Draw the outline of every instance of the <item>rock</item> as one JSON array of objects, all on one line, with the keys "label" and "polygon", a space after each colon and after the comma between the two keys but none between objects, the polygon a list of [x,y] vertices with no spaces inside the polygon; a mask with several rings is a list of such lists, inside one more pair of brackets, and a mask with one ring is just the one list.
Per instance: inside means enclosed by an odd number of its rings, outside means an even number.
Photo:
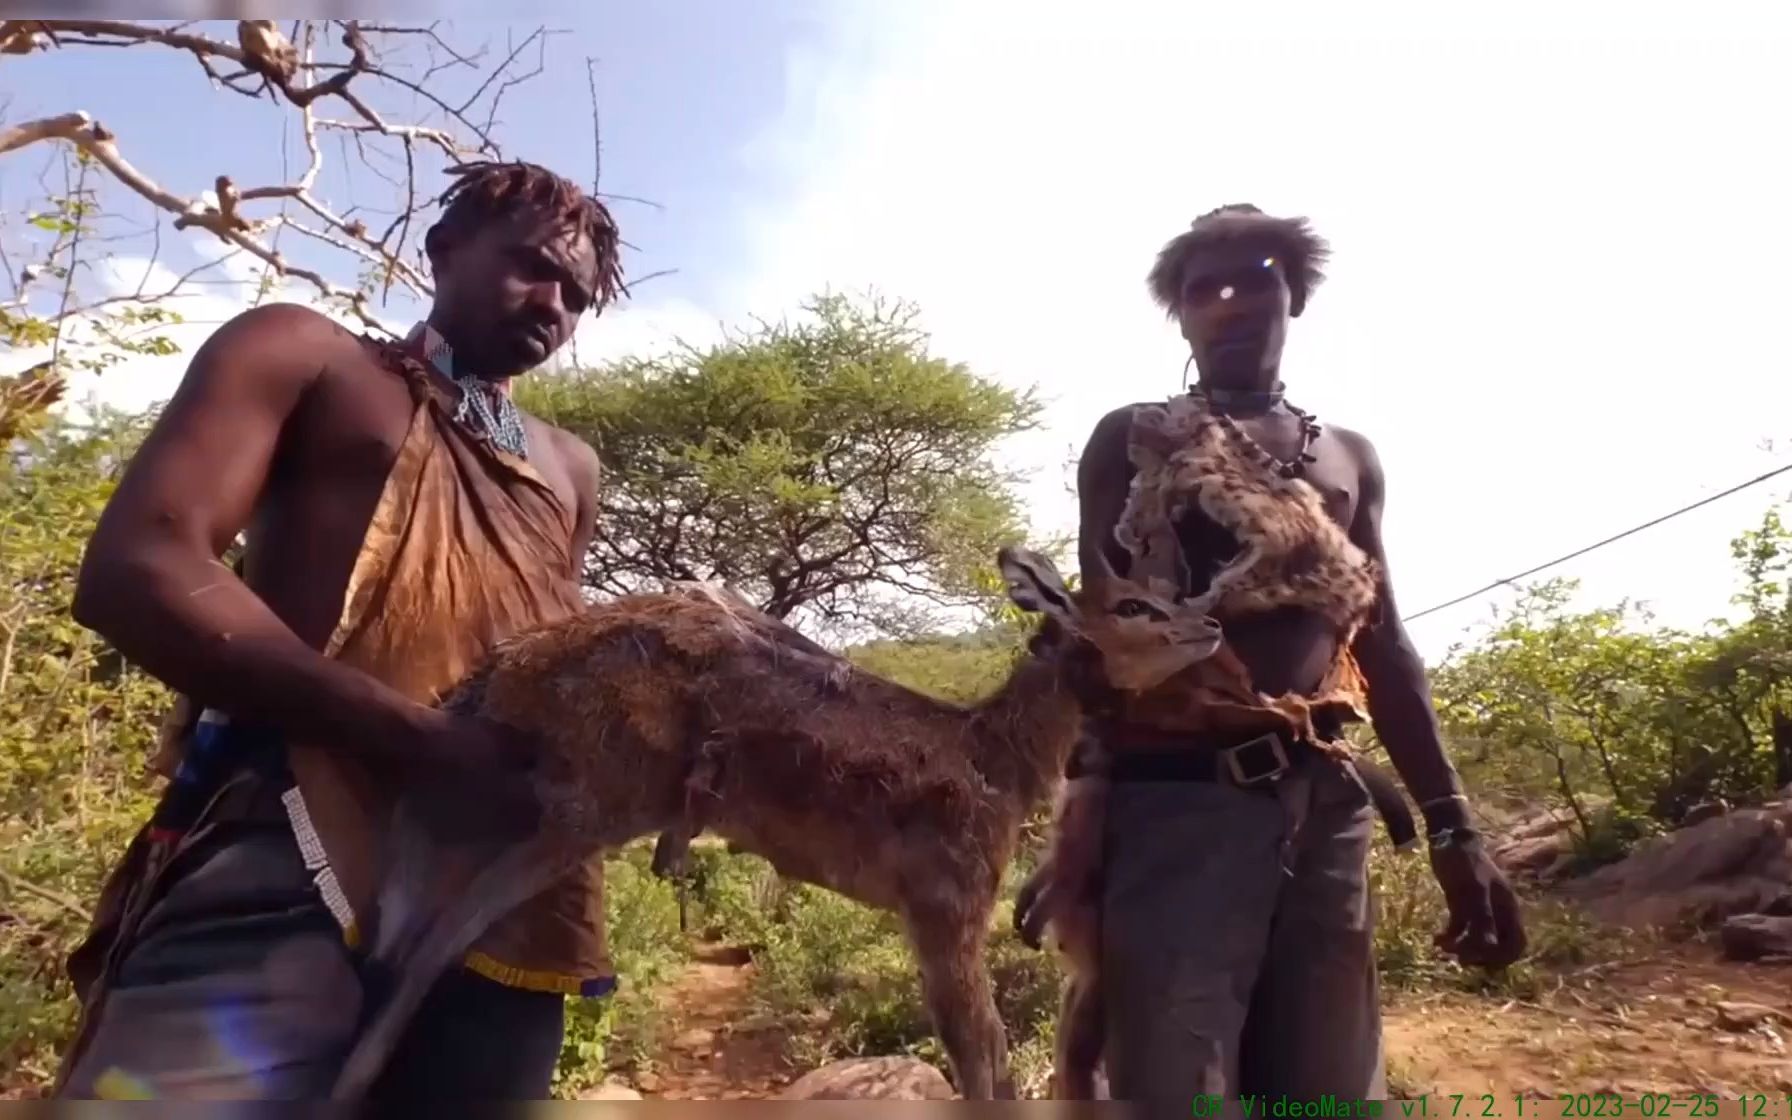
[{"label": "rock", "polygon": [[1720,1001],[1715,1006],[1717,1027],[1729,1031],[1750,1031],[1763,1024],[1791,1020],[1781,1011],[1770,1006],[1755,1003]]},{"label": "rock", "polygon": [[1740,809],[1644,841],[1624,860],[1600,869],[1566,889],[1603,920],[1633,927],[1711,926],[1737,914],[1757,914],[1783,896],[1792,876],[1792,809]]},{"label": "rock", "polygon": [[1540,880],[1547,880],[1555,876],[1571,852],[1571,835],[1567,820],[1546,812],[1521,821],[1503,830],[1503,837],[1490,849],[1493,860],[1510,876]]},{"label": "rock", "polygon": [[786,1088],[778,1097],[785,1100],[870,1099],[921,1100],[956,1100],[956,1095],[944,1075],[932,1065],[915,1059],[899,1057],[873,1057],[838,1061],[811,1071]]},{"label": "rock", "polygon": [[583,1100],[643,1100],[641,1093],[626,1085],[612,1081],[605,1082],[581,1094],[578,1099]]},{"label": "rock", "polygon": [[1720,939],[1725,956],[1732,960],[1751,961],[1772,958],[1792,959],[1792,917],[1761,914],[1741,914],[1725,919],[1720,928]]},{"label": "rock", "polygon": [[660,1078],[652,1072],[641,1072],[635,1076],[635,1083],[639,1090],[644,1093],[657,1092],[661,1087],[662,1083]]},{"label": "rock", "polygon": [[715,1032],[701,1027],[694,1027],[679,1034],[671,1043],[674,1048],[695,1053],[699,1056],[703,1056],[702,1052],[707,1052],[713,1049],[715,1041]]},{"label": "rock", "polygon": [[1687,811],[1680,822],[1682,828],[1693,826],[1722,815],[1729,810],[1729,806],[1721,800],[1699,803]]}]

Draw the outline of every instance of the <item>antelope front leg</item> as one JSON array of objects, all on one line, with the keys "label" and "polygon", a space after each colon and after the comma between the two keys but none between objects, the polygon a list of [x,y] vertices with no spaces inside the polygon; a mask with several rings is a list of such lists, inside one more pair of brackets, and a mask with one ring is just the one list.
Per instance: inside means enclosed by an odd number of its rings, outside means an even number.
[{"label": "antelope front leg", "polygon": [[967,1100],[1013,1099],[1015,1093],[1009,1076],[1006,1034],[994,1001],[992,987],[984,959],[988,906],[978,914],[915,913],[908,916],[909,933],[919,959],[924,998],[933,1024],[947,1052],[960,1097]]}]

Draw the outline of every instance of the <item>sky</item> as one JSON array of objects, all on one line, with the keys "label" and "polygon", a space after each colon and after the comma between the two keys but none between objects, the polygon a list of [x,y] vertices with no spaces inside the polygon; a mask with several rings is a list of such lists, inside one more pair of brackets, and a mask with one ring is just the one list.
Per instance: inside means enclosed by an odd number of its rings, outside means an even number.
[{"label": "sky", "polygon": [[[591,142],[584,56],[596,56],[604,141],[602,189],[652,199],[659,208],[615,200],[634,276],[674,269],[580,330],[577,356],[586,361],[714,336],[720,324],[793,313],[812,291],[874,289],[918,304],[936,352],[1046,398],[1045,428],[1005,446],[1040,532],[1075,526],[1067,464],[1103,411],[1179,391],[1185,350],[1143,285],[1155,251],[1199,213],[1232,201],[1309,217],[1334,248],[1330,277],[1292,328],[1283,370],[1291,402],[1370,437],[1390,478],[1384,534],[1400,607],[1412,614],[1792,461],[1792,370],[1781,320],[1792,286],[1784,107],[1792,101],[1787,18],[1741,5],[1699,9],[1630,3],[1504,4],[1471,17],[1435,4],[1112,3],[1103,9],[1066,3],[688,0],[666,5],[535,3],[524,14],[559,27],[545,74],[505,103],[505,151],[589,179]],[[227,166],[241,183],[279,177],[278,147],[259,105],[224,105],[183,58],[91,50],[0,62],[7,120],[83,107],[102,119],[170,186],[195,193]],[[1666,623],[1694,627],[1727,610],[1736,579],[1726,543],[1792,490],[1789,474],[1551,571],[1581,581],[1587,605],[1641,599]],[[129,407],[165,396],[181,372],[179,357],[108,370],[97,391]],[[1493,593],[1412,623],[1421,650],[1433,661],[1507,596]],[[26,152],[0,161],[0,202],[14,200]],[[237,306],[221,287],[191,317],[221,319]],[[492,20],[453,19],[461,38],[505,34]],[[191,235],[163,257],[171,268],[202,247]]]}]

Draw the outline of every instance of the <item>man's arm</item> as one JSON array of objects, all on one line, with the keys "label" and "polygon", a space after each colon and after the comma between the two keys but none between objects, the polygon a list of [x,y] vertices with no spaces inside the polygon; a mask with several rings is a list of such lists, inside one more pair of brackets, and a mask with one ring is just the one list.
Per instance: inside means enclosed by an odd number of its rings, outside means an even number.
[{"label": "man's arm", "polygon": [[596,450],[572,433],[562,433],[562,441],[568,460],[569,471],[578,495],[571,555],[572,579],[582,582],[587,554],[594,534],[601,480],[601,462]]},{"label": "man's arm", "polygon": [[1357,638],[1352,651],[1369,686],[1368,703],[1372,725],[1409,792],[1419,803],[1430,831],[1468,824],[1460,781],[1444,750],[1424,665],[1401,621],[1388,572],[1381,534],[1385,481],[1376,451],[1367,439],[1353,432],[1339,432],[1351,445],[1360,465],[1359,501],[1350,536],[1378,565],[1382,585],[1375,613]]},{"label": "man's arm", "polygon": [[1376,615],[1355,642],[1353,652],[1368,683],[1371,722],[1407,788],[1417,801],[1432,841],[1430,860],[1450,914],[1434,943],[1466,964],[1502,969],[1522,957],[1527,943],[1519,904],[1514,891],[1473,834],[1453,831],[1470,827],[1468,808],[1457,774],[1445,754],[1424,667],[1401,622],[1391,589],[1381,537],[1385,479],[1373,447],[1360,434],[1340,432],[1355,448],[1361,468],[1360,499],[1351,537],[1380,565],[1382,584]]},{"label": "man's arm", "polygon": [[272,304],[244,313],[223,326],[200,348],[172,399],[124,473],[86,548],[71,608],[76,621],[102,635],[132,661],[203,706],[213,706],[239,719],[272,725],[352,749],[389,749],[406,754],[437,721],[433,713],[351,667],[325,657],[299,638],[218,558],[251,517],[266,484],[283,428],[334,353],[342,353],[346,336],[335,324],[307,308]]},{"label": "man's arm", "polygon": [[1096,425],[1077,464],[1077,489],[1079,505],[1079,537],[1078,556],[1081,579],[1085,587],[1107,574],[1126,575],[1124,571],[1114,572],[1115,546],[1114,529],[1124,508],[1128,494],[1130,464],[1127,454],[1127,439],[1134,407],[1126,406],[1107,413]]}]

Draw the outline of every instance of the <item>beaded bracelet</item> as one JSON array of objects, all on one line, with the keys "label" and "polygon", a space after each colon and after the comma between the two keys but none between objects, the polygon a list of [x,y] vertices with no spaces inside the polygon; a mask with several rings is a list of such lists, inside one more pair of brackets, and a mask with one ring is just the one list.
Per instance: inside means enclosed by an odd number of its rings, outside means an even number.
[{"label": "beaded bracelet", "polygon": [[1477,841],[1480,834],[1476,829],[1469,827],[1457,827],[1437,830],[1428,835],[1429,848],[1434,852],[1451,847],[1465,847]]}]

